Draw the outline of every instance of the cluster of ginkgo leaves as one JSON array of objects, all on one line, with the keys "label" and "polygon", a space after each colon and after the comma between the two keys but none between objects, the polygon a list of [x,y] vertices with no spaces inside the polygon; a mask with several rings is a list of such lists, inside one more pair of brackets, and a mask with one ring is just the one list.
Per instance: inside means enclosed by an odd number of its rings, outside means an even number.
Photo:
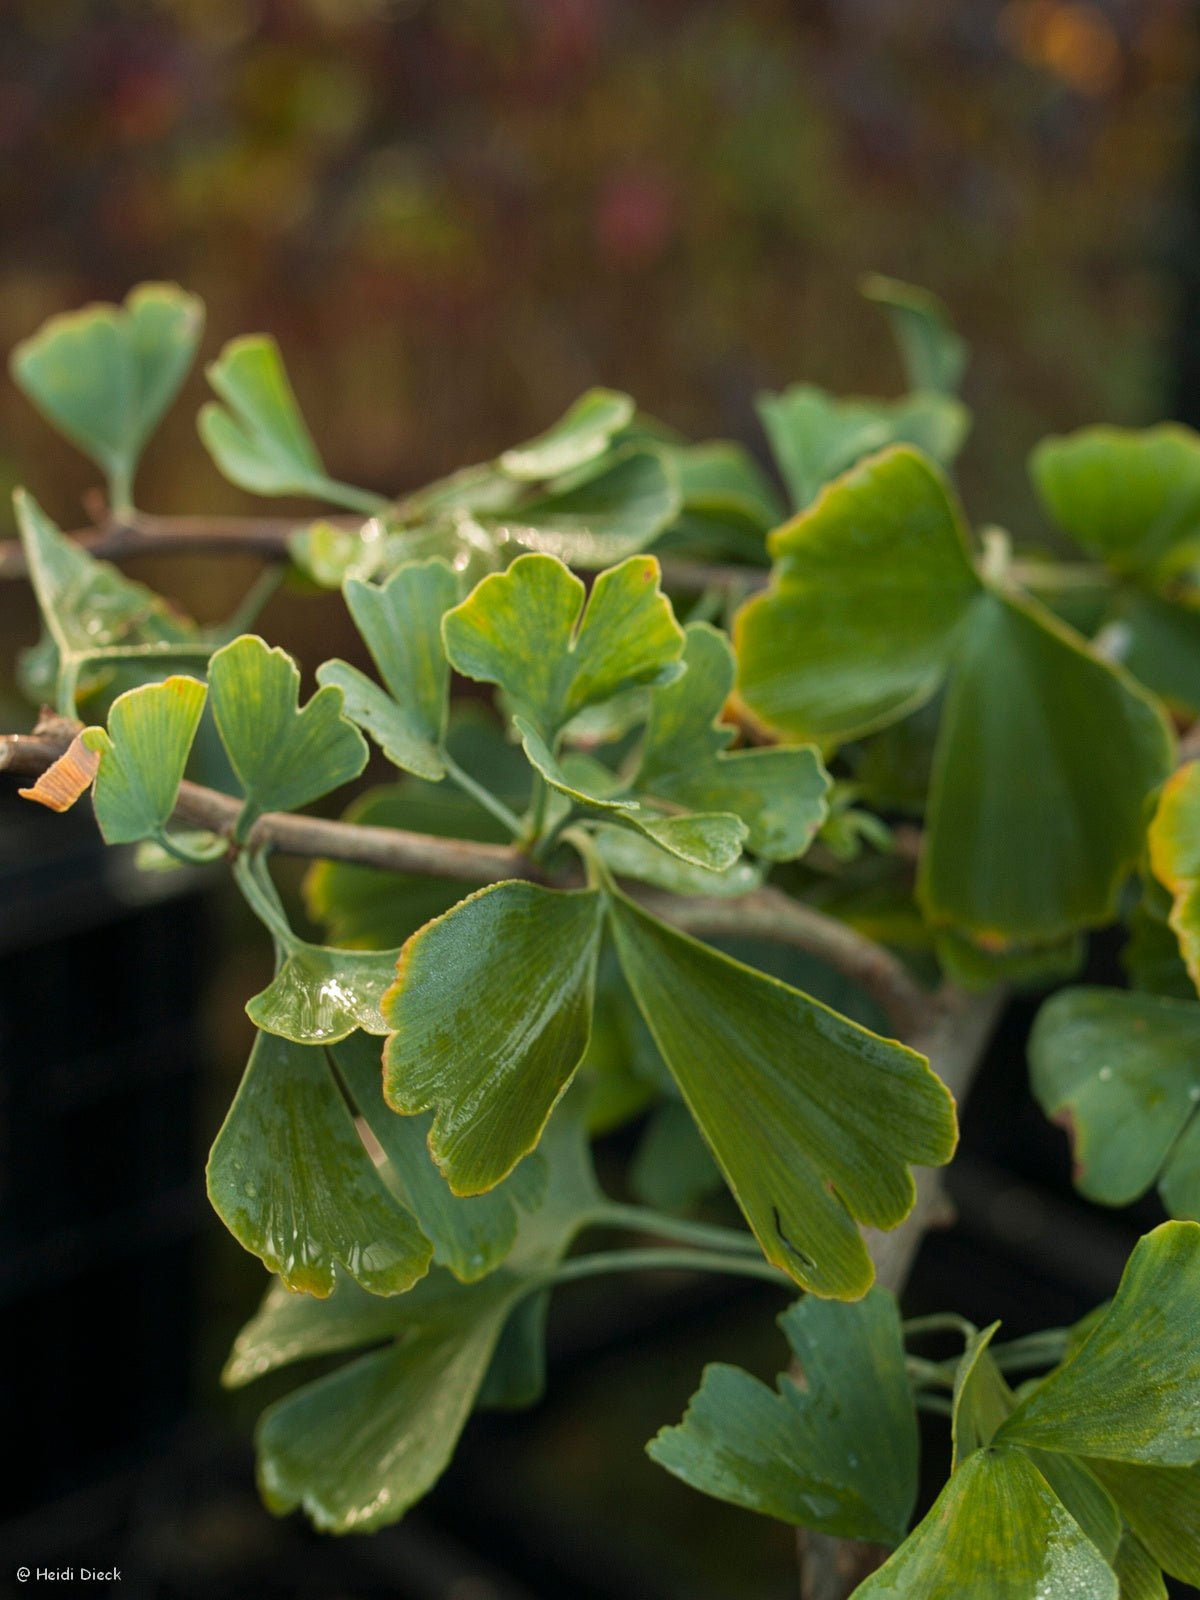
[{"label": "cluster of ginkgo leaves", "polygon": [[[1200,976],[1200,785],[1176,761],[1170,716],[1200,711],[1200,439],[1183,429],[1088,430],[1035,453],[1034,480],[1051,518],[1097,562],[1066,566],[991,529],[977,547],[947,474],[970,420],[957,394],[966,352],[935,300],[903,285],[871,281],[897,335],[912,387],[901,400],[837,399],[804,384],[760,403],[780,485],[738,444],[688,444],[615,391],[591,390],[542,436],[414,492],[391,496],[343,483],[326,471],[270,338],[237,338],[211,363],[199,434],[221,473],[245,491],[321,502],[289,536],[287,576],[341,594],[362,642],[361,664],[325,660],[305,701],[298,663],[251,631],[270,586],[258,583],[225,626],[204,627],[64,534],[24,491],[15,512],[44,634],[21,664],[25,687],[83,725],[57,776],[29,793],[91,792],[100,832],[151,867],[224,863],[274,946],[274,978],[246,1003],[256,1042],[207,1167],[215,1211],[277,1279],[229,1358],[230,1384],[321,1355],[352,1357],[270,1407],[258,1430],[263,1496],[336,1531],[394,1522],[437,1479],[475,1406],[529,1404],[542,1389],[545,1312],[553,1285],[626,1266],[683,1265],[763,1277],[797,1299],[781,1319],[803,1382],[711,1367],[683,1420],[650,1443],[651,1457],[697,1489],[824,1533],[899,1547],[860,1594],[929,1597],[983,1594],[1033,1600],[1164,1595],[1160,1569],[1200,1583],[1200,1347],[1191,1313],[1200,1290],[1200,1003],[1185,985]],[[953,1313],[908,1325],[874,1275],[861,1227],[895,1228],[914,1205],[913,1165],[944,1165],[956,1145],[955,1105],[928,1062],[800,956],[781,978],[673,926],[672,905],[749,895],[767,882],[902,950],[919,982],[1043,982],[1076,969],[1087,930],[1130,916],[1136,993],[1067,989],[1049,1002],[1034,1037],[1034,1085],[1049,1111],[1071,1113],[1086,1194],[1123,1204],[1156,1181],[1176,1218],[1137,1245],[1114,1301],[1082,1325],[1000,1345]],[[141,285],[124,302],[53,319],[13,354],[12,372],[29,399],[105,472],[113,521],[138,527],[132,489],[141,452],[193,365],[204,308],[174,285]],[[311,868],[304,897],[329,942],[310,939],[272,877],[270,822],[357,782],[372,760],[391,780],[355,794],[344,821],[368,833],[509,846],[526,871],[462,895],[462,878],[388,872],[346,851]],[[953,1471],[935,1507],[915,1529],[918,1406],[952,1416]],[[644,1117],[630,1204],[603,1195],[591,1167],[590,1136]],[[578,1253],[587,1229],[637,1231],[680,1248]],[[223,794],[229,826],[197,828],[184,780]],[[735,564],[711,592],[668,576],[695,557]],[[924,820],[916,880],[888,825],[909,814]],[[932,1362],[905,1346],[945,1332],[962,1336],[962,1357]],[[687,1215],[725,1188],[747,1229]],[[1013,1391],[1005,1374],[1052,1369]]]}]

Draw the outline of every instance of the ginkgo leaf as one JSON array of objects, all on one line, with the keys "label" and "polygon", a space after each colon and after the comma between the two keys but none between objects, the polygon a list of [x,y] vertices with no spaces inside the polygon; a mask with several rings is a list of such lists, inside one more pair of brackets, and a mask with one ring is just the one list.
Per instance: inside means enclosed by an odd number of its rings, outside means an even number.
[{"label": "ginkgo leaf", "polygon": [[896,401],[834,397],[813,386],[798,383],[781,394],[764,394],[758,397],[758,413],[796,510],[806,510],[824,486],[867,456],[895,445],[911,445],[936,462],[948,465],[958,453],[969,429],[969,414],[954,397],[930,393],[914,394]]},{"label": "ginkgo leaf", "polygon": [[906,1371],[899,1317],[893,1297],[878,1287],[853,1306],[806,1298],[794,1304],[779,1319],[799,1367],[800,1381],[781,1374],[775,1391],[738,1368],[717,1363],[706,1367],[702,1383],[679,1425],[663,1429],[646,1448],[652,1459],[695,1489],[741,1506],[831,1535],[897,1544],[904,1537],[916,1498],[918,1441],[915,1410]]},{"label": "ginkgo leaf", "polygon": [[122,306],[95,303],[75,312],[50,318],[35,335],[16,346],[9,361],[13,379],[48,420],[106,473],[113,510],[129,510],[135,469],[145,444],[178,391],[195,356],[204,325],[204,303],[173,283],[143,283],[132,289]]},{"label": "ginkgo leaf", "polygon": [[316,1525],[336,1532],[364,1531],[399,1520],[448,1465],[459,1435],[490,1374],[497,1347],[541,1276],[558,1262],[599,1201],[578,1103],[564,1106],[547,1129],[545,1145],[549,1179],[544,1200],[534,1212],[522,1213],[509,1263],[480,1282],[464,1286],[438,1268],[408,1293],[383,1301],[369,1299],[339,1272],[337,1291],[326,1301],[271,1290],[258,1314],[239,1337],[226,1380],[241,1383],[288,1362],[394,1339],[393,1343],[295,1391],[265,1411],[257,1433],[260,1487],[269,1506],[280,1513],[302,1504]]},{"label": "ginkgo leaf", "polygon": [[42,672],[62,714],[73,716],[81,670],[87,662],[99,663],[119,651],[123,659],[150,658],[166,660],[208,655],[207,648],[200,647],[195,625],[147,587],[124,577],[115,567],[92,557],[80,544],[66,537],[26,491],[18,489],[13,497],[17,526],[47,636],[40,647]]},{"label": "ginkgo leaf", "polygon": [[879,305],[887,316],[901,352],[909,385],[913,390],[950,395],[957,392],[967,361],[966,343],[953,328],[945,305],[937,296],[922,288],[879,274],[870,274],[860,282],[860,291],[865,298]]},{"label": "ginkgo leaf", "polygon": [[679,674],[685,637],[659,587],[660,569],[653,557],[634,557],[600,574],[588,596],[583,583],[553,556],[535,554],[519,557],[505,572],[487,577],[443,619],[443,637],[451,664],[467,677],[496,684],[525,711],[549,744],[567,721],[588,706],[605,701],[629,686],[666,681]]},{"label": "ginkgo leaf", "polygon": [[754,718],[777,734],[797,741],[846,739],[861,736],[912,712],[933,696],[944,677],[979,583],[970,562],[962,513],[938,470],[912,449],[895,448],[867,460],[826,489],[815,504],[771,535],[770,546],[777,563],[770,588],[744,605],[735,622],[739,696]]},{"label": "ginkgo leaf", "polygon": [[477,512],[478,521],[502,544],[512,543],[558,557],[584,570],[595,570],[645,549],[677,518],[681,505],[680,488],[666,457],[656,449],[630,448],[600,458],[543,494],[500,513]]},{"label": "ginkgo leaf", "polygon": [[1200,989],[1200,762],[1186,762],[1165,783],[1149,831],[1149,852],[1151,868],[1158,881],[1170,892],[1172,898],[1168,919],[1193,984]]},{"label": "ginkgo leaf", "polygon": [[552,754],[535,728],[519,715],[514,721],[531,764],[553,789],[583,809],[606,818],[612,826],[628,827],[645,836],[651,843],[688,865],[714,874],[726,871],[738,861],[748,831],[741,819],[730,812],[664,815],[640,804],[636,799],[602,795],[572,779]]},{"label": "ginkgo leaf", "polygon": [[1145,1466],[1098,1459],[1093,1465],[1096,1473],[1118,1505],[1121,1513],[1155,1565],[1188,1584],[1200,1585],[1200,1467],[1177,1468]]},{"label": "ginkgo leaf", "polygon": [[362,736],[343,714],[343,693],[332,685],[320,688],[301,709],[299,705],[300,673],[291,657],[254,635],[243,635],[211,656],[209,674],[212,709],[220,737],[245,794],[247,819],[272,809],[293,810],[350,781],[365,767],[369,751]]},{"label": "ginkgo leaf", "polygon": [[547,1169],[541,1151],[530,1154],[502,1184],[485,1194],[472,1197],[455,1197],[433,1162],[426,1142],[433,1116],[398,1116],[383,1101],[381,1048],[377,1040],[357,1032],[332,1048],[333,1058],[357,1108],[378,1141],[403,1198],[434,1247],[434,1262],[449,1269],[460,1281],[471,1282],[494,1270],[507,1256],[515,1240],[520,1212],[534,1211],[546,1195]]},{"label": "ginkgo leaf", "polygon": [[874,1270],[856,1223],[892,1228],[911,1210],[915,1193],[909,1162],[940,1165],[951,1158],[956,1138],[953,1100],[919,1054],[859,1027],[805,995],[662,924],[622,896],[611,898],[611,918],[621,966],[656,1043],[768,1259],[815,1293],[839,1299],[858,1299],[870,1286]]},{"label": "ginkgo leaf", "polygon": [[173,813],[186,764],[206,700],[206,685],[187,677],[170,677],[161,683],[142,686],[119,696],[109,709],[107,730],[97,727],[85,730],[84,742],[101,756],[94,789],[94,807],[102,834],[109,844],[134,842],[160,833]]},{"label": "ginkgo leaf", "polygon": [[[434,557],[428,562],[405,562],[381,587],[351,578],[344,585],[346,604],[390,696],[389,711],[379,732],[374,723],[356,716],[347,690],[347,714],[375,737],[391,762],[434,782],[446,773],[439,750],[446,733],[446,716],[450,707],[450,667],[442,642],[442,616],[458,599],[458,579],[443,558]],[[328,661],[317,669],[317,683],[342,683],[332,669],[340,669],[343,677],[363,678],[342,661]]]},{"label": "ginkgo leaf", "polygon": [[1118,1583],[1114,1572],[1029,1459],[1019,1450],[990,1447],[975,1451],[951,1477],[927,1516],[887,1562],[855,1591],[855,1600],[977,1600],[1100,1600],[1118,1600]]},{"label": "ginkgo leaf", "polygon": [[449,668],[441,638],[441,617],[458,599],[458,580],[448,564],[438,558],[403,565],[380,587],[350,577],[343,586],[347,606],[381,676],[386,694],[355,668],[337,659],[324,663],[317,671],[318,682],[343,689],[347,716],[370,733],[393,764],[434,782],[445,775],[441,746],[445,736],[448,712]]},{"label": "ginkgo leaf", "polygon": [[207,403],[198,416],[200,436],[222,474],[239,487],[264,496],[293,495],[309,496],[370,514],[385,506],[384,499],[333,480],[326,472],[298,406],[275,340],[258,334],[231,340],[205,372],[220,401]]},{"label": "ginkgo leaf", "polygon": [[1046,1114],[1066,1127],[1073,1142],[1075,1186],[1087,1197],[1114,1206],[1130,1204],[1157,1181],[1173,1215],[1200,1219],[1200,1184],[1191,1184],[1185,1131],[1196,1121],[1200,1100],[1200,1003],[1099,988],[1062,990],[1041,1008],[1029,1044],[1032,1089]]},{"label": "ginkgo leaf", "polygon": [[736,731],[718,720],[733,687],[736,668],[732,650],[724,636],[704,622],[688,626],[683,677],[651,691],[649,719],[635,787],[640,792],[702,812],[733,812],[748,826],[747,848],[769,860],[788,860],[807,850],[827,814],[826,797],[832,781],[813,747],[728,750]]},{"label": "ginkgo leaf", "polygon": [[1140,1240],[1131,1253],[1114,1299],[1071,1355],[1028,1394],[996,1435],[998,1440],[1102,1459],[1174,1467],[1188,1466],[1200,1461],[1200,1344],[1195,1335],[1195,1309],[1200,1291],[1200,1223],[1175,1221],[1164,1223]]},{"label": "ginkgo leaf", "polygon": [[1029,465],[1034,484],[1052,518],[1080,544],[1119,571],[1142,573],[1178,558],[1181,545],[1194,550],[1200,540],[1200,434],[1173,422],[1138,431],[1105,426],[1086,428],[1067,436],[1045,439],[1035,448]]},{"label": "ginkgo leaf", "polygon": [[300,1044],[332,1044],[359,1029],[378,1036],[389,1032],[380,1008],[382,996],[394,981],[399,950],[367,951],[326,947],[293,938],[283,949],[279,967],[270,985],[246,1002],[246,1013],[259,1029]]},{"label": "ginkgo leaf", "polygon": [[597,890],[556,891],[521,882],[504,882],[477,892],[412,936],[401,950],[395,984],[384,996],[383,1013],[392,1030],[384,1054],[384,1092],[389,1105],[404,1114],[437,1111],[428,1139],[433,1156],[456,1194],[473,1195],[495,1187],[537,1143],[552,1110],[582,1058],[588,1041],[604,900]]},{"label": "ginkgo leaf", "polygon": [[582,395],[553,426],[534,439],[504,452],[499,459],[499,467],[511,478],[533,481],[548,479],[576,470],[607,450],[613,437],[632,421],[636,407],[630,395],[607,389],[594,388]]},{"label": "ginkgo leaf", "polygon": [[1125,672],[1091,653],[1084,642],[1034,601],[990,593],[976,601],[959,642],[939,734],[917,890],[918,900],[931,924],[952,926],[987,950],[1056,941],[1078,929],[1111,921],[1120,889],[1143,848],[1148,796],[1172,768],[1173,739],[1161,709]]},{"label": "ginkgo leaf", "polygon": [[237,1240],[293,1289],[326,1296],[333,1290],[336,1263],[373,1294],[396,1295],[410,1288],[427,1271],[433,1249],[413,1218],[386,1189],[361,1141],[322,1048],[297,1045],[268,1034],[259,1034],[239,1089],[214,1144],[207,1168],[208,1194],[214,1208]]}]

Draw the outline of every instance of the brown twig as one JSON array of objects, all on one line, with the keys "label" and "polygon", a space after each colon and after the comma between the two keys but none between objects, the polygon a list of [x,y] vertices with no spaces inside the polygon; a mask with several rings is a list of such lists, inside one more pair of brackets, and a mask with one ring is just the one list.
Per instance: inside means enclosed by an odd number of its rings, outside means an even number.
[{"label": "brown twig", "polygon": [[[190,555],[239,554],[271,562],[287,560],[289,535],[314,519],[306,516],[166,516],[134,511],[121,516],[109,515],[95,525],[75,530],[67,536],[96,557],[116,562],[143,555],[184,553]],[[711,589],[733,595],[751,592],[766,583],[767,571],[752,567],[695,564],[667,559],[661,561],[665,587],[693,595]],[[0,541],[0,579],[15,579],[28,576],[27,561],[20,540]],[[361,525],[363,517],[336,515],[320,519],[349,528]]]},{"label": "brown twig", "polygon": [[[846,975],[879,1003],[897,1034],[927,1028],[938,1013],[935,1000],[919,988],[896,955],[846,925],[769,887],[738,897],[675,897],[637,888],[638,899],[666,921],[699,935],[758,936],[806,950]],[[515,848],[288,813],[266,813],[255,822],[247,843],[303,858],[336,860],[393,871],[481,885],[511,878],[552,882],[546,871]],[[68,718],[45,714],[32,735],[0,735],[0,770],[36,777],[66,752],[80,725]],[[236,798],[186,781],[181,785],[175,819],[231,839],[242,806]]]}]

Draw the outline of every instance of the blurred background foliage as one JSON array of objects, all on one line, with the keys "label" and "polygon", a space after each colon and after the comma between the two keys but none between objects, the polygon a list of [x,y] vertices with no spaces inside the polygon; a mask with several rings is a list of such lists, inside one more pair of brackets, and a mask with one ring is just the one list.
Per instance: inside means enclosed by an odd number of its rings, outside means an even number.
[{"label": "blurred background foliage", "polygon": [[[802,378],[845,392],[898,390],[900,372],[876,313],[856,297],[859,274],[876,269],[930,286],[947,301],[976,352],[966,391],[979,416],[962,475],[980,519],[1028,519],[1023,455],[1040,433],[1096,420],[1147,421],[1168,405],[1176,209],[1189,135],[1198,38],[1186,0],[418,0],[9,0],[0,23],[0,205],[6,245],[0,280],[0,336],[8,347],[49,314],[151,277],[176,277],[210,304],[209,353],[231,334],[262,329],[278,335],[315,434],[341,476],[389,490],[419,482],[537,431],[589,383],[613,384],[689,434],[754,437],[753,392]],[[87,472],[6,383],[0,401],[4,461],[70,522]],[[155,509],[190,510],[233,503],[197,447],[186,403],[148,461],[142,496]]]},{"label": "blurred background foliage", "polygon": [[[151,278],[175,278],[208,302],[207,356],[242,331],[276,334],[315,437],[338,477],[393,493],[537,433],[589,384],[611,384],[693,437],[736,436],[762,451],[753,394],[803,378],[839,392],[898,393],[902,375],[881,317],[856,294],[861,273],[882,270],[943,296],[974,351],[964,394],[977,415],[960,474],[975,519],[1038,535],[1024,458],[1042,434],[1100,420],[1136,423],[1200,410],[1191,347],[1197,261],[1196,97],[1200,34],[1192,0],[47,0],[9,0],[0,10],[0,340],[7,349],[49,315]],[[679,1411],[705,1359],[733,1359],[769,1375],[781,1355],[770,1296],[661,1303],[656,1283],[556,1310],[560,1356],[550,1406],[528,1419],[482,1421],[431,1507],[369,1549],[272,1528],[249,1487],[247,1435],[258,1393],[213,1432],[215,1372],[263,1277],[202,1206],[200,1158],[236,1083],[249,1035],[241,1006],[267,951],[227,903],[206,911],[211,943],[236,959],[204,959],[206,1047],[185,1169],[203,1268],[180,1290],[196,1447],[141,1447],[143,1525],[110,1532],[113,1553],[175,1575],[146,1595],[372,1595],[382,1593],[478,1600],[536,1593],[779,1596],[795,1592],[791,1534],[695,1497],[641,1457],[642,1441]],[[955,1302],[982,1320],[1069,1317],[1101,1298],[1129,1245],[1079,1248],[1049,1192],[1006,1177],[971,1226],[928,1252],[913,1304]],[[169,512],[266,509],[221,481],[194,435],[204,384],[197,372],[149,452],[139,482],[144,507]],[[0,480],[24,481],[66,527],[78,526],[95,473],[0,379]],[[1010,1141],[984,1156],[1039,1183],[1066,1155],[1027,1097],[1015,1034],[997,1087],[980,1089],[977,1121]],[[252,568],[230,561],[142,561],[137,569],[204,617],[221,614]],[[350,643],[338,600],[276,599],[263,628],[312,664]],[[421,1578],[464,1533],[464,1504],[475,1543],[534,1587]],[[0,587],[3,672],[34,633],[33,602],[22,584]],[[118,1316],[107,1351],[79,1363],[121,1395],[120,1346],[134,1385],[146,1379]],[[105,1462],[135,1449],[122,1413]],[[13,827],[13,863],[43,848],[44,830],[27,846]],[[1037,1284],[1010,1264],[1015,1256],[1042,1262]],[[10,993],[25,1005],[35,979],[17,976]]]}]

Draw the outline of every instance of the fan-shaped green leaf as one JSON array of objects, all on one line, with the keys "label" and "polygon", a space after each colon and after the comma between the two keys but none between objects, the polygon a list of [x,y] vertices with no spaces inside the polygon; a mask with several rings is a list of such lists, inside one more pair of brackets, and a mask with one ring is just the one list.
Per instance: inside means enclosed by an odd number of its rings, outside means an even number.
[{"label": "fan-shaped green leaf", "polygon": [[553,426],[534,439],[504,452],[499,459],[500,468],[511,478],[531,481],[544,480],[575,471],[606,451],[613,437],[632,421],[636,407],[631,396],[612,390],[595,388],[581,396]]},{"label": "fan-shaped green leaf", "polygon": [[888,1561],[855,1591],[856,1600],[1084,1600],[1118,1600],[1117,1578],[1102,1555],[1069,1514],[1029,1459],[1021,1451],[991,1447],[975,1451],[951,1477],[927,1516]]},{"label": "fan-shaped green leaf", "polygon": [[434,1260],[464,1282],[473,1281],[496,1269],[508,1254],[516,1237],[519,1211],[534,1211],[544,1198],[547,1177],[545,1160],[539,1151],[528,1156],[504,1182],[486,1194],[465,1198],[455,1196],[433,1163],[427,1142],[432,1116],[399,1117],[385,1105],[382,1094],[381,1050],[378,1042],[364,1033],[353,1034],[332,1048],[334,1060],[360,1113],[381,1147],[403,1199],[434,1246]]},{"label": "fan-shaped green leaf", "polygon": [[728,750],[735,730],[718,720],[732,689],[735,673],[734,654],[724,636],[703,622],[688,626],[682,678],[653,690],[642,758],[635,784],[640,792],[699,811],[736,813],[748,826],[748,848],[770,860],[788,860],[804,853],[827,814],[826,798],[831,781],[815,748]]},{"label": "fan-shaped green leaf", "polygon": [[900,400],[838,399],[811,385],[798,384],[779,394],[763,394],[757,400],[759,416],[796,510],[804,511],[827,484],[866,457],[893,445],[911,445],[939,463],[948,464],[958,454],[969,428],[969,413],[951,396],[929,393],[911,395]]},{"label": "fan-shaped green leaf", "polygon": [[443,637],[451,664],[467,677],[497,684],[513,702],[524,709],[549,744],[564,724],[585,707],[605,701],[629,686],[667,681],[678,674],[685,638],[659,585],[659,564],[651,557],[633,557],[599,575],[584,608],[585,586],[555,557],[537,554],[520,557],[504,572],[486,578],[443,619]]},{"label": "fan-shaped green leaf", "polygon": [[499,514],[477,513],[480,524],[493,530],[500,540],[559,557],[584,570],[596,570],[647,548],[678,516],[682,503],[678,483],[665,456],[656,449],[630,448],[602,458],[550,491]]},{"label": "fan-shaped green leaf", "polygon": [[811,1298],[796,1302],[779,1320],[800,1367],[801,1382],[780,1374],[777,1393],[739,1368],[719,1364],[709,1365],[680,1425],[663,1429],[646,1448],[652,1459],[695,1489],[744,1507],[832,1535],[897,1544],[904,1536],[916,1497],[918,1443],[915,1411],[906,1372],[899,1318],[893,1297],[878,1287],[855,1305],[838,1305]]},{"label": "fan-shaped green leaf", "polygon": [[736,897],[761,886],[764,869],[743,857],[724,870],[715,871],[696,865],[665,849],[653,839],[629,829],[601,822],[594,828],[593,835],[603,860],[614,875],[651,884],[675,894]]},{"label": "fan-shaped green leaf", "polygon": [[389,1193],[361,1142],[323,1050],[259,1034],[238,1091],[211,1151],[207,1172],[209,1197],[216,1211],[243,1247],[257,1256],[292,1289],[327,1296],[334,1286],[334,1263],[340,1264],[369,1292],[386,1295],[402,1293],[426,1272],[433,1250],[410,1215]]},{"label": "fan-shaped green leaf", "polygon": [[221,403],[211,402],[203,407],[197,420],[201,438],[222,474],[239,487],[263,496],[297,495],[311,497],[370,514],[387,505],[383,498],[338,482],[328,476],[297,404],[276,342],[266,335],[234,338],[205,372]]},{"label": "fan-shaped green leaf", "polygon": [[137,462],[151,433],[178,392],[195,355],[204,325],[204,303],[173,283],[144,283],[131,290],[123,305],[93,304],[73,313],[52,317],[37,333],[14,349],[10,362],[13,379],[44,416],[105,472],[114,510],[128,510]]},{"label": "fan-shaped green leaf", "polygon": [[939,1165],[950,1159],[956,1139],[953,1100],[920,1055],[859,1027],[782,982],[755,971],[660,923],[622,896],[612,900],[612,922],[622,968],[648,1026],[768,1259],[817,1294],[851,1300],[867,1292],[874,1272],[856,1223],[893,1228],[912,1207],[915,1192],[908,1162]]},{"label": "fan-shaped green leaf", "polygon": [[1120,571],[1145,572],[1179,555],[1181,545],[1195,547],[1200,539],[1200,434],[1177,424],[1166,424],[1141,431],[1106,426],[1085,428],[1071,435],[1043,440],[1032,453],[1030,469],[1034,484],[1051,517],[1080,544]]},{"label": "fan-shaped green leaf", "polygon": [[429,1146],[455,1194],[474,1195],[497,1185],[534,1146],[587,1047],[603,902],[598,891],[555,891],[520,882],[505,882],[479,891],[414,935],[401,950],[395,985],[384,997],[383,1013],[392,1029],[384,1056],[384,1087],[389,1104],[404,1114],[436,1110]]},{"label": "fan-shaped green leaf", "polygon": [[867,461],[826,490],[812,507],[772,534],[771,545],[777,564],[770,590],[751,599],[738,615],[735,626],[740,696],[754,717],[778,734],[796,740],[839,740],[866,734],[914,711],[934,694],[946,672],[978,584],[968,554],[963,516],[939,472],[912,449],[892,449]]},{"label": "fan-shaped green leaf", "polygon": [[340,687],[345,697],[346,715],[372,736],[395,765],[434,782],[445,775],[441,746],[445,735],[448,710],[449,669],[440,632],[442,614],[458,600],[458,582],[451,568],[439,558],[402,565],[382,587],[351,578],[344,584],[345,601],[386,686],[386,693],[357,669],[340,660],[325,662],[317,671],[318,683]]},{"label": "fan-shaped green leaf", "polygon": [[1188,1466],[1200,1461],[1200,1341],[1196,1337],[1195,1310],[1200,1294],[1200,1223],[1176,1221],[1163,1224],[1140,1240],[1129,1258],[1114,1300],[1071,1356],[1025,1397],[996,1437],[1004,1441],[1111,1460],[1173,1467]]},{"label": "fan-shaped green leaf", "polygon": [[954,926],[987,950],[1059,940],[1076,929],[1112,920],[1119,890],[1143,847],[1147,798],[1171,769],[1174,745],[1162,712],[1128,675],[1090,653],[1084,642],[1034,602],[995,594],[977,600],[960,640],[938,739],[925,842],[918,879],[918,899],[931,923]]},{"label": "fan-shaped green leaf", "polygon": [[1073,1141],[1076,1186],[1086,1197],[1111,1205],[1128,1205],[1157,1181],[1176,1215],[1200,1219],[1200,1186],[1188,1190],[1186,1160],[1176,1172],[1177,1157],[1188,1152],[1179,1142],[1200,1108],[1200,1003],[1098,988],[1062,990],[1042,1007],[1030,1040],[1029,1054],[1032,1088],[1046,1115],[1065,1125]]},{"label": "fan-shaped green leaf", "polygon": [[945,304],[928,290],[879,274],[870,274],[859,285],[864,297],[881,306],[887,316],[900,349],[908,381],[913,390],[951,395],[957,392],[966,364],[968,352],[965,342],[952,326]]},{"label": "fan-shaped green leaf", "polygon": [[343,716],[343,693],[332,685],[320,688],[303,707],[299,706],[300,673],[291,657],[254,635],[243,635],[212,655],[209,677],[213,713],[220,737],[244,792],[248,819],[268,810],[293,810],[352,780],[366,765],[368,750],[360,732]]},{"label": "fan-shaped green leaf", "polygon": [[146,685],[119,695],[109,710],[107,731],[98,727],[85,730],[84,743],[101,754],[94,789],[95,812],[102,833],[108,844],[131,843],[159,834],[172,815],[191,746],[202,714],[207,692],[205,685],[189,677],[171,677],[159,684]]},{"label": "fan-shaped green leaf", "polygon": [[394,981],[399,950],[369,951],[332,948],[294,939],[283,948],[279,968],[270,984],[246,1003],[246,1013],[259,1029],[300,1044],[333,1044],[360,1028],[369,1034],[382,1035],[389,1031],[380,1009],[382,996]]}]

